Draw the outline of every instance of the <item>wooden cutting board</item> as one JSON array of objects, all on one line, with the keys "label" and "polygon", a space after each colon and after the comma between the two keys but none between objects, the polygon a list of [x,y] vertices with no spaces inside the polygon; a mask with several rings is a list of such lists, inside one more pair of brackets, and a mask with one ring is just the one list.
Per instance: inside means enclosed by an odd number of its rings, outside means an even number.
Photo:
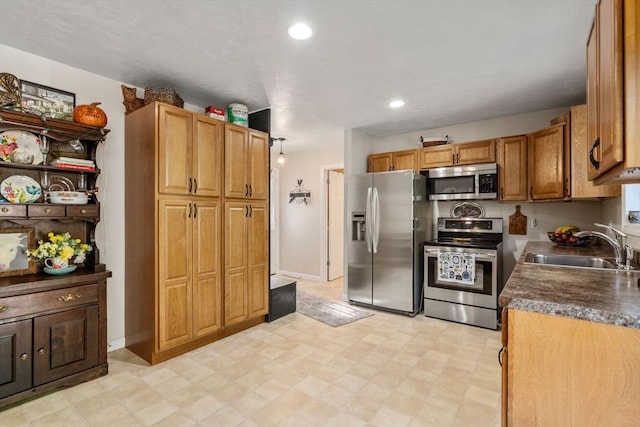
[{"label": "wooden cutting board", "polygon": [[514,214],[509,216],[509,234],[522,235],[527,235],[527,216],[523,215],[520,210],[521,206],[516,204],[516,211]]}]

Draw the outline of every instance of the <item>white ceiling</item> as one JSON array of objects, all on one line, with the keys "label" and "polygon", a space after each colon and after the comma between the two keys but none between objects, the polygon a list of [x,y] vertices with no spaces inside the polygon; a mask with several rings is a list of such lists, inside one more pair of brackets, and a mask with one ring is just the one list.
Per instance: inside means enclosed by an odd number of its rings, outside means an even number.
[{"label": "white ceiling", "polygon": [[[585,49],[596,0],[159,0],[0,0],[0,43],[136,86],[172,87],[189,103],[205,106],[242,102],[252,111],[272,108],[272,136],[287,138],[285,152],[341,144],[344,129],[355,128],[375,137],[397,134],[575,104],[585,101],[586,72]],[[287,27],[296,21],[308,23],[315,35],[305,42],[288,38]],[[388,107],[389,100],[402,97],[407,106],[393,111]]]}]

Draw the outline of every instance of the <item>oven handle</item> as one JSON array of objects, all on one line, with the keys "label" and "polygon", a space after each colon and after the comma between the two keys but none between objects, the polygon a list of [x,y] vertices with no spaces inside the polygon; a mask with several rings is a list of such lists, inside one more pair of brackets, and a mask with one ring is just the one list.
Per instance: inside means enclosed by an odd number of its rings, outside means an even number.
[{"label": "oven handle", "polygon": [[[459,252],[462,253],[471,253],[475,254],[475,258],[478,260],[485,260],[490,261],[496,258],[497,255],[494,253],[485,253],[465,252]],[[438,253],[438,249],[430,249],[426,248],[423,250],[427,253],[433,254],[437,254]],[[446,252],[446,249],[442,249],[445,250]]]}]

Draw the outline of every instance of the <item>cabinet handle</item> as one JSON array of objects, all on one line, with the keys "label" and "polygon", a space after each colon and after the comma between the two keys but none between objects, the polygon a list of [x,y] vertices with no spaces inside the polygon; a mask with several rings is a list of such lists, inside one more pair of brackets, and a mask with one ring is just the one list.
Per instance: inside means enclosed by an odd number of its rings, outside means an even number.
[{"label": "cabinet handle", "polygon": [[456,164],[460,163],[459,162],[459,153],[457,153],[456,156]]},{"label": "cabinet handle", "polygon": [[5,213],[9,212],[9,209],[5,207],[3,207],[2,210],[3,213]]},{"label": "cabinet handle", "polygon": [[50,208],[45,208],[44,212],[47,214],[51,214],[51,212],[52,212]]},{"label": "cabinet handle", "polygon": [[23,360],[27,360],[29,357],[30,356],[26,353],[22,353],[24,354],[21,354],[20,359]]},{"label": "cabinet handle", "polygon": [[69,293],[69,294],[62,296],[58,297],[57,300],[61,302],[72,302],[80,299],[81,297],[81,295],[76,293]]},{"label": "cabinet handle", "polygon": [[81,214],[86,214],[87,212],[88,211],[84,208],[83,207],[80,211]]},{"label": "cabinet handle", "polygon": [[248,196],[249,194],[249,185],[247,184],[245,184],[245,196]]},{"label": "cabinet handle", "polygon": [[455,164],[455,154],[452,154],[452,164]]},{"label": "cabinet handle", "polygon": [[594,150],[598,147],[600,146],[600,139],[598,136],[594,142],[589,152],[589,159],[592,164],[596,170],[598,170],[600,165],[600,161],[596,160],[594,154]]},{"label": "cabinet handle", "polygon": [[253,209],[251,205],[249,205],[249,216],[252,217]]},{"label": "cabinet handle", "polygon": [[252,184],[249,185],[249,189],[250,191],[249,196],[252,196],[253,192]]},{"label": "cabinet handle", "polygon": [[505,349],[503,346],[499,351],[497,356],[498,358],[498,362],[501,367],[502,367],[502,354]]},{"label": "cabinet handle", "polygon": [[38,351],[39,356],[40,355],[44,355],[46,351],[45,350],[44,348],[40,348]]},{"label": "cabinet handle", "polygon": [[532,198],[533,200],[533,188],[531,185],[529,193],[531,199]]},{"label": "cabinet handle", "polygon": [[190,193],[192,192],[193,182],[192,178],[190,176],[189,178],[189,185],[188,192]]},{"label": "cabinet handle", "polygon": [[188,218],[191,218],[192,214],[192,205],[190,202],[189,205]]},{"label": "cabinet handle", "polygon": [[196,218],[197,217],[198,207],[197,209],[197,204],[195,203],[193,203],[194,211],[193,218]]},{"label": "cabinet handle", "polygon": [[0,313],[1,313],[7,310],[9,308],[6,306],[0,306]]},{"label": "cabinet handle", "polygon": [[248,217],[248,205],[245,205],[245,217]]},{"label": "cabinet handle", "polygon": [[197,184],[197,179],[195,178],[193,178],[194,185],[194,189],[193,192],[196,193],[197,193],[198,183]]}]

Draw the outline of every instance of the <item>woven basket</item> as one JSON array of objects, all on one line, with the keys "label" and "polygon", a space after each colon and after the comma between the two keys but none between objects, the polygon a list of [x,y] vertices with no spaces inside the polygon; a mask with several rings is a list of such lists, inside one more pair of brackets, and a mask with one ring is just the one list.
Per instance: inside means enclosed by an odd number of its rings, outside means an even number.
[{"label": "woven basket", "polygon": [[152,102],[157,101],[183,108],[184,104],[184,101],[175,90],[171,88],[167,88],[155,89],[151,87],[146,87],[144,95],[144,104],[146,105]]}]

